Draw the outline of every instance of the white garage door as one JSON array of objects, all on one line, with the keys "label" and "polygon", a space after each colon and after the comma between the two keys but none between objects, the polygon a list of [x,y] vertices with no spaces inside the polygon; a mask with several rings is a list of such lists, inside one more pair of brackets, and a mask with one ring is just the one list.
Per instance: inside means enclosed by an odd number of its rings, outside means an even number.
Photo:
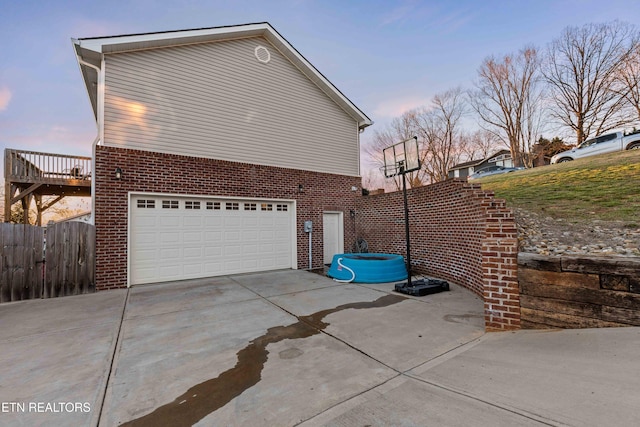
[{"label": "white garage door", "polygon": [[295,268],[294,243],[293,235],[294,211],[292,203],[285,201],[239,200],[148,195],[131,195],[130,252],[130,284],[139,284],[287,268]]}]

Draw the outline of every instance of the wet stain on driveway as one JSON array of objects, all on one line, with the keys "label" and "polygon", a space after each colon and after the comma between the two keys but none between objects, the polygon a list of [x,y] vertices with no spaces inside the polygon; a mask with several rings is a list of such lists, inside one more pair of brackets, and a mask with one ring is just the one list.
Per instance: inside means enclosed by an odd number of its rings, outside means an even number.
[{"label": "wet stain on driveway", "polygon": [[374,301],[344,304],[334,308],[320,311],[311,315],[298,317],[298,322],[287,326],[279,326],[268,329],[265,334],[250,341],[249,345],[237,353],[238,361],[234,367],[222,373],[217,377],[206,381],[192,387],[173,401],[158,408],[145,416],[126,422],[121,426],[190,426],[222,407],[260,381],[263,368],[268,358],[268,351],[266,347],[270,344],[279,342],[286,339],[294,339],[305,338],[318,334],[329,325],[323,320],[327,315],[340,311],[350,309],[362,309],[384,307],[404,301],[405,297],[394,295],[386,295]]}]

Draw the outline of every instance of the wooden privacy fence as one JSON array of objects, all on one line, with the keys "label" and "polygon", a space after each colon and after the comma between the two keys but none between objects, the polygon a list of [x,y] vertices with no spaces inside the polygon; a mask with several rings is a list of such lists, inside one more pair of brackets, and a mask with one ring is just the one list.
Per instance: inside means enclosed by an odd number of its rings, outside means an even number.
[{"label": "wooden privacy fence", "polygon": [[95,292],[94,270],[95,264],[95,226],[80,222],[64,222],[50,225],[46,228],[28,225],[0,223],[0,302],[7,302],[38,298],[47,298]]},{"label": "wooden privacy fence", "polygon": [[18,224],[0,223],[0,247],[2,251],[0,258],[0,302],[7,302],[28,299],[41,298],[42,294],[44,278],[44,228],[36,226]]}]

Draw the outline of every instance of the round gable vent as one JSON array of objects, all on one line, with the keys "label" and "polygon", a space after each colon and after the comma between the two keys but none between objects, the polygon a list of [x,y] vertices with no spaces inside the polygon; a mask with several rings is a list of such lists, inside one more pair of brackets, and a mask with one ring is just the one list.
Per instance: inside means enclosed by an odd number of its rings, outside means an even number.
[{"label": "round gable vent", "polygon": [[269,62],[271,58],[269,51],[264,47],[262,46],[257,46],[254,50],[255,58],[256,56],[257,60],[265,64]]}]

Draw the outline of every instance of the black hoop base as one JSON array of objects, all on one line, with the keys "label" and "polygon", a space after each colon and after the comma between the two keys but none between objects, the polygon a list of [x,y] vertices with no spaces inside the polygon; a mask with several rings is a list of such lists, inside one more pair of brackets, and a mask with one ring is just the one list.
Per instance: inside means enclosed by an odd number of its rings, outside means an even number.
[{"label": "black hoop base", "polygon": [[404,282],[395,284],[395,291],[401,293],[413,296],[423,296],[450,290],[448,282],[438,279],[418,279],[420,280],[410,281],[411,285],[409,286],[407,282]]}]

